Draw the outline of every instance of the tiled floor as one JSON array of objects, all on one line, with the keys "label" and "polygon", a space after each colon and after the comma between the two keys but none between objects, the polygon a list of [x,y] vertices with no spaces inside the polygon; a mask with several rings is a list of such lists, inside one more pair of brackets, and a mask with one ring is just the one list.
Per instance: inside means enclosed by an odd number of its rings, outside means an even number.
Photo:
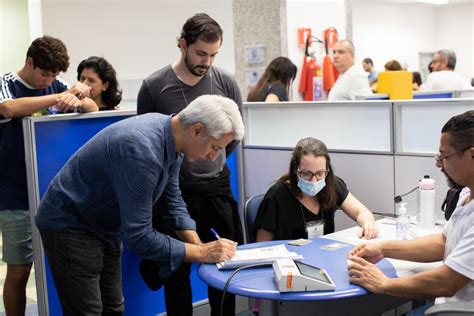
[{"label": "tiled floor", "polygon": [[[26,292],[27,296],[27,305],[36,305],[37,298],[36,295],[36,289],[34,273],[34,268],[33,266],[27,286]],[[7,267],[6,263],[0,260],[0,315],[3,315],[4,311],[3,293],[3,289],[4,281],[6,277]],[[2,249],[3,245],[1,235],[1,230],[0,233],[0,253],[2,253]]]}]

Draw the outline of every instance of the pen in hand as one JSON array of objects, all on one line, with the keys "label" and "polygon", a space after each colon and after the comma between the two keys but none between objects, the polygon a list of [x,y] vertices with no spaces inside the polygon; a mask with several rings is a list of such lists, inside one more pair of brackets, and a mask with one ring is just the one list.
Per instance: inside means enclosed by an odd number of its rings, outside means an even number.
[{"label": "pen in hand", "polygon": [[212,228],[210,228],[210,229],[212,233],[215,237],[216,239],[220,239],[220,237],[216,231]]}]

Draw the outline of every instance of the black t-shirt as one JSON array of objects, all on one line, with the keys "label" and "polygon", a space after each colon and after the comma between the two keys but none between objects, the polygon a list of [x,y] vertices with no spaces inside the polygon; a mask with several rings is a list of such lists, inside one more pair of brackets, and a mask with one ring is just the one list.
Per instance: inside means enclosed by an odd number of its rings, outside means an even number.
[{"label": "black t-shirt", "polygon": [[258,211],[252,230],[252,235],[255,236],[258,229],[262,228],[274,234],[274,240],[280,240],[306,238],[305,223],[312,221],[320,220],[324,217],[324,234],[328,234],[334,232],[335,228],[334,223],[334,215],[346,198],[349,192],[345,183],[342,179],[336,177],[336,185],[337,205],[330,209],[321,210],[317,215],[308,210],[304,205],[300,203],[292,193],[288,185],[280,181],[274,184],[266,193]]},{"label": "black t-shirt", "polygon": [[280,102],[281,101],[288,101],[288,97],[287,92],[284,85],[280,83],[271,83],[262,89],[262,90],[259,96],[259,100],[257,101],[265,101],[267,97],[269,94],[273,94],[277,96]]}]

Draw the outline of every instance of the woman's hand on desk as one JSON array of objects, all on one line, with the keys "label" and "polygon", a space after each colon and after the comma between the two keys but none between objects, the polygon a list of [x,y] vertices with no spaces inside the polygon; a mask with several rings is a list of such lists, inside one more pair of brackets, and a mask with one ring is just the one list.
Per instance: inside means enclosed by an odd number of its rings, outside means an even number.
[{"label": "woman's hand on desk", "polygon": [[349,258],[348,270],[349,278],[350,282],[361,286],[373,293],[384,293],[385,285],[389,279],[384,275],[384,273],[373,264],[360,257],[354,256]]},{"label": "woman's hand on desk", "polygon": [[367,223],[360,227],[360,229],[358,235],[359,238],[372,239],[378,236],[379,230],[376,226],[375,223]]},{"label": "woman's hand on desk", "polygon": [[384,257],[382,250],[382,243],[371,243],[367,244],[362,244],[357,246],[352,250],[349,252],[348,257],[349,260],[352,260],[352,257],[358,257],[363,258],[369,262],[372,263],[376,263],[383,259]]}]

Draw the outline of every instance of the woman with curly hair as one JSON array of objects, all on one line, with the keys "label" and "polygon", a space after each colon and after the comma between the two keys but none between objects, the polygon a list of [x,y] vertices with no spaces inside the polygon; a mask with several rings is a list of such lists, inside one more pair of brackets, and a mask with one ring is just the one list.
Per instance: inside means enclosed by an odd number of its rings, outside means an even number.
[{"label": "woman with curly hair", "polygon": [[100,110],[112,110],[116,109],[122,98],[122,92],[119,87],[115,71],[111,64],[101,57],[92,56],[82,61],[77,68],[77,80],[91,87],[90,98],[96,103]]}]

